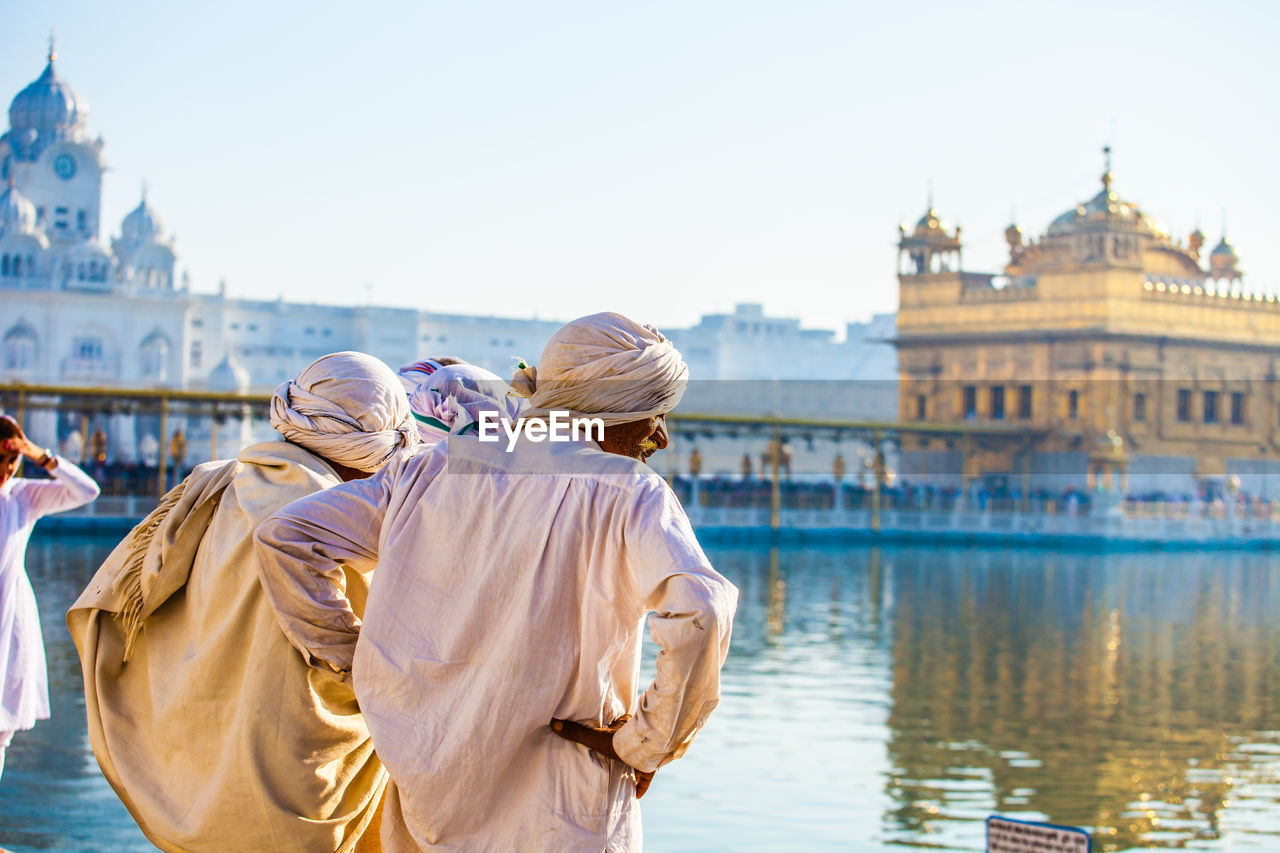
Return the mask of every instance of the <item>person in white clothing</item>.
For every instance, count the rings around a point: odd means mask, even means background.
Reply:
[[[643,845],[637,800],[660,765],[681,756],[720,699],[719,673],[727,653],[737,590],[711,567],[671,489],[643,460],[667,444],[665,416],[682,395],[688,371],[675,348],[656,330],[613,313],[570,322],[547,343],[539,369],[523,366],[512,385],[531,398],[517,441],[455,435],[409,460],[393,462],[375,476],[297,501],[262,524],[255,537],[266,591],[286,636],[317,666],[350,676],[377,750],[391,776],[381,826],[386,850],[549,851],[639,851]],[[604,431],[561,442],[534,438],[559,413],[600,418]],[[378,565],[362,622],[342,596],[342,568],[361,570]],[[648,613],[650,633],[661,648],[655,681],[637,697],[643,617]]]
[[[46,662],[36,599],[25,570],[25,552],[34,524],[40,517],[87,504],[99,495],[98,485],[77,466],[28,440],[16,419],[0,414],[0,775],[3,771],[5,752],[15,732],[33,728],[36,721],[49,718]],[[23,456],[53,475],[51,481],[15,477]]]
[[[344,352],[322,356],[274,390],[269,419],[282,438],[249,446],[234,459],[200,464],[110,555],[68,613],[68,625],[81,657],[90,744],[106,778],[150,841],[165,851],[233,853],[360,853],[379,850],[376,813],[388,776],[375,754],[349,682],[311,667],[281,633],[261,587],[251,536],[257,524],[299,497],[372,474],[391,459],[417,451],[419,436],[400,382],[389,367],[366,353]],[[362,612],[369,577],[354,571],[344,578],[344,597],[355,612]]]

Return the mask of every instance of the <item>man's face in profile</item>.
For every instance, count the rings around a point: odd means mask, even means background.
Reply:
[[[658,450],[667,448],[669,441],[665,421],[665,415],[658,415],[642,420],[606,427],[600,445],[604,451],[645,461]]]

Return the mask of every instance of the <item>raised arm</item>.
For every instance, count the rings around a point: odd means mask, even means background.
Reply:
[[[20,453],[50,473],[53,481],[23,480],[20,485],[23,498],[34,518],[71,509],[87,504],[99,496],[100,490],[95,481],[81,469],[68,460],[36,445],[21,434],[16,437],[5,440],[3,450]]]
[[[637,770],[648,772],[683,754],[691,740],[720,700],[720,670],[728,653],[732,621],[737,601],[737,589],[711,568],[676,497],[661,483],[646,491],[634,507],[626,535],[628,562],[647,608],[653,611],[648,621],[652,638],[662,647],[657,658],[655,679],[641,695],[636,713],[613,735],[612,742],[617,755]]]
[[[311,664],[342,673],[350,672],[360,623],[346,596],[343,564],[363,573],[374,570],[380,533],[390,499],[394,462],[372,477],[340,484],[291,503],[257,527],[254,539],[261,583],[283,633]]]

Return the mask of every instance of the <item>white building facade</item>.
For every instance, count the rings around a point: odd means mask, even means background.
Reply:
[[[224,285],[215,293],[192,292],[188,274],[178,274],[176,244],[145,195],[107,239],[101,219],[104,141],[90,133],[88,103],[57,75],[52,48],[42,74],[12,99],[8,128],[0,139],[0,382],[38,385],[196,389],[267,392],[319,356],[342,349],[369,352],[394,367],[429,356],[453,355],[507,376],[517,356],[535,360],[560,321],[445,314],[414,308],[327,305],[227,298]],[[695,392],[685,408],[767,413],[782,407],[795,414],[892,419],[897,410],[893,315],[877,316],[870,324],[851,324],[842,342],[832,332],[802,329],[797,319],[765,317],[761,306],[746,304],[729,315],[707,315],[696,327],[668,331],[685,355],[696,379],[738,380],[717,391]],[[740,390],[759,380],[868,380],[895,385],[888,397],[851,391],[844,396],[779,403],[776,390]],[[154,419],[115,414],[107,425],[111,457],[131,461],[152,455],[161,438]],[[35,439],[49,444],[89,434],[86,425],[34,410],[28,424]],[[186,429],[190,460],[209,450],[209,428],[179,420],[167,429]],[[269,433],[262,424],[223,431],[221,448]]]

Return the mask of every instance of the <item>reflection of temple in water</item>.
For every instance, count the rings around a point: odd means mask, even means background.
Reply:
[[[886,789],[893,803],[885,827],[892,837],[916,838],[944,820],[980,820],[992,812],[1088,828],[1105,850],[1134,846],[1178,846],[1194,839],[1217,838],[1230,791],[1233,808],[1250,808],[1240,782],[1275,774],[1275,730],[1280,728],[1280,689],[1273,677],[1280,630],[1274,623],[1276,570],[1261,555],[1167,555],[1158,563],[1143,555],[1108,556],[965,551],[963,565],[940,562],[937,552],[899,552],[893,572],[893,682],[888,747],[894,771]],[[1275,810],[1269,800],[1258,811]]]

